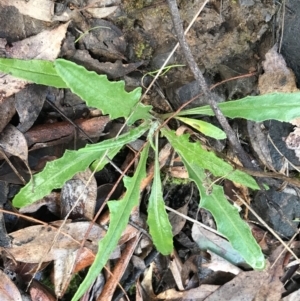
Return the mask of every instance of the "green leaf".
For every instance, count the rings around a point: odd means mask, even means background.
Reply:
[[[258,122],[271,119],[288,122],[293,119],[300,116],[300,93],[278,93],[255,96],[249,96],[239,100],[225,102],[218,104],[219,108],[226,117],[235,118],[242,118]],[[209,106],[205,106],[181,111],[177,116],[200,114],[213,116],[214,114]]]
[[[173,248],[173,242],[172,227],[169,221],[167,213],[165,209],[165,204],[163,198],[161,181],[160,174],[159,160],[158,153],[158,132],[155,136],[155,154],[154,173],[154,177],[151,192],[149,199],[148,212],[148,218],[147,222],[149,226],[149,231],[152,238],[154,244],[159,252],[164,255],[168,255],[172,252]]]
[[[74,151],[67,150],[62,157],[54,161],[47,163],[43,171],[33,176],[33,182],[32,180],[24,187],[20,191],[13,200],[13,205],[16,207],[22,207],[32,203],[49,194],[54,189],[60,188],[68,180],[74,176],[77,172],[84,171],[91,163],[97,159],[102,158],[102,169],[107,164],[108,160],[102,157],[107,154],[108,158],[113,155],[125,144],[134,141],[144,133],[148,129],[149,125],[145,123],[140,126],[122,135],[117,139],[111,139],[92,145],[88,145],[84,148]]]
[[[106,140],[100,143],[92,144],[87,145],[84,149],[78,150],[81,151],[88,152],[90,153],[95,151],[104,150],[105,150],[113,146],[113,147],[117,147],[122,146],[128,143],[136,140],[141,136],[148,130],[150,126],[149,122],[145,122],[136,128],[131,129],[131,130],[126,133],[121,135],[117,138],[114,138]]]
[[[22,60],[16,59],[0,58],[0,71],[10,74],[18,78],[24,79],[35,83],[44,85],[51,86],[58,88],[67,88],[66,84],[57,73],[54,67],[53,62],[42,60]]]
[[[96,172],[101,171],[108,162],[108,159],[107,161],[103,159],[103,156],[99,158],[92,162],[90,166],[89,165],[90,170],[96,173]],[[109,149],[109,150],[106,156],[111,160],[118,154],[122,147],[123,146],[119,146]]]
[[[141,104],[143,103],[138,103],[136,107],[134,109],[132,113],[128,119],[127,122],[128,125],[132,125],[136,120],[144,119],[142,120],[149,120],[153,117],[152,116],[150,113],[151,108],[152,110],[152,106]]]
[[[175,118],[189,125],[194,128],[200,132],[201,132],[207,136],[217,139],[224,139],[227,137],[226,136],[225,132],[210,123],[200,120],[189,118],[179,117],[177,117]]]
[[[203,148],[199,142],[191,143],[189,140],[189,135],[184,135],[178,136],[172,131],[162,129],[163,136],[166,136],[169,141],[181,158],[188,162],[195,164],[203,169],[209,170],[214,176],[222,177],[249,187],[253,189],[260,189],[256,182],[252,177],[247,174],[243,172],[238,170],[234,170],[232,166],[223,160],[216,156],[213,152],[207,151]]]
[[[62,157],[54,161],[48,162],[45,167],[43,171],[33,176],[33,182],[32,180],[24,187],[20,191],[13,199],[13,205],[19,208],[30,204],[42,198],[50,193],[54,189],[61,188],[63,184],[78,172],[83,171],[95,160],[105,155],[105,151],[98,151],[93,153],[74,151],[67,150]],[[103,159],[103,165],[108,163],[107,159]]]
[[[149,143],[142,152],[140,160],[134,175],[132,178],[124,177],[124,183],[127,190],[123,199],[118,201],[109,201],[108,205],[110,212],[110,224],[106,235],[99,243],[98,251],[94,261],[88,272],[87,276],[81,284],[74,296],[73,295],[72,301],[76,301],[80,299],[83,294],[87,291],[90,286],[99,274],[104,266],[107,262],[111,254],[116,247],[121,236],[129,220],[130,214],[133,208],[138,205],[140,194],[140,186],[142,181],[146,176],[146,163],[149,147]]]
[[[216,222],[218,231],[227,238],[235,250],[237,250],[249,265],[255,269],[262,270],[265,266],[265,261],[264,256],[259,246],[252,235],[249,227],[241,218],[238,213],[238,210],[226,200],[222,187],[218,185],[212,185],[213,191],[208,195],[203,184],[207,180],[206,175],[203,169],[197,165],[183,159],[184,164],[188,171],[190,177],[196,184],[199,190],[201,198],[200,206],[211,212]]]
[[[229,203],[224,194],[223,188],[218,185],[213,185],[213,190],[211,194],[202,198],[202,194],[206,193],[202,191],[200,206],[211,212],[216,222],[218,231],[226,237],[232,245],[234,249],[238,251],[249,265],[254,269],[263,270],[265,267],[265,259],[260,247],[257,243],[252,234],[249,226],[240,217],[237,209]],[[197,183],[198,189],[202,183]]]
[[[188,141],[188,135],[177,136],[171,131],[162,128],[162,131],[181,158],[189,174],[189,176],[196,184],[199,190],[201,197],[201,201],[200,205],[211,212],[215,219],[217,224],[218,231],[228,238],[233,247],[241,254],[247,263],[256,269],[263,269],[265,265],[264,257],[258,245],[253,237],[249,228],[246,223],[242,221],[236,209],[226,200],[222,187],[215,185],[212,186],[213,189],[211,193],[207,193],[203,183],[207,183],[207,178],[205,172],[206,168],[216,175],[223,173],[225,177],[230,166],[225,162],[218,158],[214,154],[204,150],[199,143],[192,143]],[[241,181],[237,181],[243,184],[257,186],[253,179],[248,176]],[[231,173],[232,177],[237,179],[240,175],[235,175]],[[219,168],[227,170],[222,172]]]
[[[237,250],[249,265],[258,270],[264,269],[265,265],[264,256],[259,246],[253,237],[248,226],[240,217],[236,208],[229,204],[224,195],[223,188],[217,185],[212,186],[212,192],[209,194],[206,187],[202,184],[208,181],[204,170],[198,163],[191,160],[190,155],[181,157],[184,164],[189,174],[189,176],[196,184],[199,190],[201,198],[200,206],[210,211],[214,218],[219,232],[227,238],[235,250]],[[177,153],[178,149],[174,147]]]
[[[85,68],[72,62],[61,59],[57,59],[55,62],[55,67],[57,72],[66,83],[71,90],[73,92],[85,100],[88,106],[94,107],[100,109],[105,114],[109,114],[111,119],[122,117],[128,118],[132,110],[139,100],[141,96],[141,88],[137,88],[129,93],[125,91],[125,85],[124,81],[112,82],[108,80],[106,75],[99,75],[95,72],[86,70]]]
[[[131,117],[128,121],[129,126],[139,119],[149,119],[151,116],[149,112],[152,107],[144,105],[138,102],[141,96],[141,89],[139,88],[129,93],[124,90],[125,86],[124,81],[114,82],[109,81],[106,75],[99,75],[94,72],[88,72],[85,68],[74,63],[63,59],[57,59],[54,63],[49,61],[39,60],[24,60],[0,58],[0,71],[10,74],[16,77],[30,81],[39,84],[61,88],[69,88],[84,100],[86,101],[89,106],[101,109],[104,114],[109,114],[112,119],[120,117]],[[136,104],[136,107],[132,115],[129,115]]]

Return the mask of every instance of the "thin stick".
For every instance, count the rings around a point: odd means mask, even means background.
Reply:
[[[185,38],[179,13],[177,5],[176,0],[168,0],[170,10],[174,26],[177,36],[179,42],[188,64],[195,78],[198,82],[204,95],[206,96],[207,100],[215,115],[225,132],[232,147],[235,153],[244,166],[250,169],[255,169],[249,158],[240,144],[235,134],[224,115],[218,107],[217,103],[212,94],[204,78],[202,73],[198,67],[194,59],[190,49],[187,43]]]
[[[75,123],[69,118],[50,100],[46,98],[47,103],[55,109],[60,114],[71,124],[86,137],[88,141],[92,144],[94,144],[94,142],[90,136],[79,126]],[[121,174],[122,174],[122,172],[114,163],[114,162],[109,159],[107,155],[106,158],[111,165],[115,168],[115,170]]]
[[[24,184],[22,185],[26,185],[26,181],[25,180],[22,176],[14,166],[11,162],[9,158],[7,156],[4,150],[0,147],[0,152],[3,157],[4,157],[5,161],[6,161],[13,171],[21,181]],[[27,162],[25,162],[22,160],[25,164]],[[27,164],[26,165],[27,167]]]
[[[172,208],[165,205],[165,207],[167,210],[172,212],[182,217],[187,220],[188,220],[202,227],[207,230],[212,232],[218,235],[227,239],[227,238],[216,230],[194,219],[189,217],[189,216],[183,214]]]
[[[141,100],[144,99],[144,98],[150,90],[156,81],[163,71],[165,66],[166,66],[170,59],[173,55],[179,46],[179,43],[177,43],[165,61],[150,84],[144,93],[141,98]],[[204,2],[197,12],[194,16],[192,20],[186,29],[184,33],[185,34],[187,33],[192,26],[196,20],[198,16],[202,11],[205,6],[208,2],[210,0],[205,0]]]
[[[282,3],[283,7],[282,18],[281,33],[279,48],[278,52],[281,53],[282,44],[284,31],[284,24],[285,16],[286,8],[285,10],[286,5],[286,1],[284,0],[283,1]]]
[[[295,166],[292,162],[287,159],[285,155],[282,154],[278,148],[274,143],[272,139],[268,133],[267,137],[268,139],[271,143],[277,152],[290,164],[293,168],[299,172],[300,172],[299,167]]]

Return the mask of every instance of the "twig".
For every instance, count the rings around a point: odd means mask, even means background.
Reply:
[[[277,52],[281,53],[282,44],[284,31],[284,26],[286,7],[286,0],[283,0],[282,7],[283,5],[282,17],[281,32],[280,42],[279,47],[279,51]]]
[[[285,181],[290,185],[292,185],[300,188],[300,180],[296,178],[292,178],[279,173],[265,171],[253,170],[242,167],[231,161],[231,162],[235,167],[235,168],[244,172],[252,176],[259,178],[274,178],[279,179],[283,181]]]
[[[54,103],[54,102],[49,99],[46,96],[46,99],[47,103],[51,106],[56,110],[57,110],[59,114],[60,114],[71,124],[86,137],[88,141],[92,144],[94,144],[94,142],[90,136],[78,125],[75,123],[63,113],[63,111],[58,108]],[[121,174],[122,174],[122,172],[119,168],[119,167],[114,164],[114,162],[109,159],[107,155],[106,157],[106,161],[107,159],[108,161],[116,170],[118,172]]]
[[[181,213],[174,209],[165,205],[165,207],[167,210],[172,212],[179,216],[180,216],[189,221],[193,222],[193,223],[198,225],[198,226],[202,227],[207,230],[213,233],[214,233],[219,236],[226,238],[225,236],[216,230],[200,222],[195,219],[191,218],[190,217],[186,215]]]
[[[93,144],[94,142],[90,136],[78,125],[65,115],[62,110],[61,110],[56,106],[54,102],[46,97],[46,99],[47,103],[59,113],[64,118],[80,132],[86,137],[89,142]]]
[[[179,43],[177,43],[174,47],[171,52],[168,56],[163,64],[160,68],[155,76],[146,90],[143,94],[140,100],[141,101],[143,100],[154,84],[163,71],[165,67],[168,63],[171,58],[179,46]],[[184,34],[188,34],[187,33],[194,23],[198,17],[209,0],[205,0],[204,2],[196,13],[186,29],[184,33]]]
[[[220,124],[224,130],[233,149],[237,156],[244,166],[250,169],[255,169],[249,158],[241,146],[235,134],[224,115],[218,107],[216,101],[207,85],[202,73],[198,67],[194,59],[190,49],[185,39],[181,21],[177,5],[176,0],[168,0],[170,10],[174,26],[177,36],[177,38],[184,54],[188,64],[195,78],[198,82],[204,94],[207,99],[209,104],[213,111]]]
[[[5,161],[6,161],[13,171],[21,181],[24,184],[22,185],[26,185],[26,183],[27,183],[23,177],[18,171],[15,167],[11,162],[10,160],[3,149],[0,146],[0,154],[4,157]],[[27,166],[26,162],[25,162],[22,160],[26,165]]]

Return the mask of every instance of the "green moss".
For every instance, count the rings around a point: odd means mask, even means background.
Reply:
[[[144,51],[146,47],[144,43],[142,42],[140,42],[134,46],[135,53],[138,59],[139,57],[139,59],[142,58],[143,54]]]
[[[167,181],[167,184],[180,185],[182,185],[190,183],[191,181],[190,179],[186,179],[171,177],[169,177]]]
[[[127,13],[131,13],[133,11],[138,9],[142,9],[145,5],[144,0],[126,0],[123,2],[123,6],[124,8]]]
[[[134,47],[136,56],[139,58],[141,58],[144,50],[145,50],[145,45],[141,42],[139,43]]]
[[[67,290],[63,298],[63,300],[71,300],[72,297],[75,293],[82,282],[83,281],[83,277],[78,274],[73,275],[72,280],[71,280]]]
[[[146,59],[150,57],[151,57],[152,53],[153,53],[153,49],[152,48],[148,43],[141,40],[140,41],[136,41],[138,42],[133,46],[135,54],[138,59]]]

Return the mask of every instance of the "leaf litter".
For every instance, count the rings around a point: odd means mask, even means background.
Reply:
[[[90,221],[84,222],[77,221],[73,223],[68,223],[62,227],[62,231],[53,243],[51,250],[45,254],[45,250],[49,249],[49,242],[54,240],[56,230],[50,227],[53,225],[20,227],[20,230],[14,231],[8,234],[13,238],[13,247],[7,251],[12,254],[12,259],[20,262],[40,264],[42,262],[54,261],[54,281],[55,293],[57,297],[62,297],[68,284],[70,279],[66,276],[78,269],[73,266],[73,262],[77,262],[81,269],[90,265],[94,259],[97,247],[97,241],[102,238],[106,229],[100,228],[104,225],[99,221],[101,227],[92,225]],[[152,282],[154,278],[153,271],[154,263],[149,270],[145,272],[144,280],[142,285],[137,282],[136,289],[138,295],[139,287],[143,285],[144,291],[144,299],[150,298],[154,300],[162,298],[166,300],[171,300],[175,298],[189,298],[195,300],[195,295],[201,300],[219,300],[221,293],[223,300],[228,292],[229,298],[233,296],[232,286],[235,286],[238,296],[245,296],[250,290],[253,295],[264,296],[269,295],[270,300],[279,300],[282,292],[282,286],[279,281],[279,278],[282,274],[282,270],[280,270],[280,263],[276,272],[269,270],[266,272],[240,272],[239,276],[234,278],[226,284],[218,286],[213,283],[209,284],[205,284],[196,277],[199,266],[195,265],[195,268],[191,269],[193,277],[186,276],[182,282],[181,275],[184,266],[179,262],[185,259],[188,264],[188,259],[193,257],[189,253],[190,251],[199,252],[197,243],[187,236],[186,243],[187,244],[175,251],[173,260],[174,266],[168,271],[169,275],[173,275],[176,281],[171,280],[167,277],[162,282],[164,287],[160,289],[158,284],[155,288],[155,294],[152,286]],[[107,36],[108,40],[104,41],[101,45],[106,47],[102,49],[95,49],[96,45],[95,41],[99,41],[99,36],[102,43],[101,29],[95,32],[92,29],[84,39],[79,43],[80,47],[84,47],[93,54],[93,61],[96,57],[101,60],[101,56],[105,57],[106,62],[101,64],[102,72],[107,74],[114,78],[117,77],[118,72],[114,71],[113,76],[109,69],[114,68],[120,63],[120,59],[124,61],[129,59],[130,63],[125,65],[132,66],[127,69],[131,71],[141,65],[133,60],[138,57],[140,59],[149,58],[149,53],[152,53],[150,49],[147,55],[147,48],[156,47],[155,43],[150,41],[150,34],[144,36],[140,33],[147,28],[151,30],[154,26],[146,17],[142,23],[137,22],[135,26],[136,34],[129,30],[129,24],[122,22],[122,31],[118,27],[114,28],[112,20],[117,20],[112,17],[110,21],[105,21],[110,28],[107,32]],[[35,58],[45,59],[53,61],[58,55],[61,49],[61,45],[66,34],[68,24],[59,26],[60,30],[44,31],[29,40],[24,39],[22,42],[13,42],[12,45],[8,42],[5,56],[24,59]],[[22,110],[22,103],[16,97],[16,109],[20,117],[19,128],[23,131],[25,136],[29,133],[34,123],[47,127],[47,123],[42,122],[45,115],[43,103],[43,95],[39,101],[29,103],[32,105],[25,106]],[[99,14],[105,14],[105,17],[118,12],[120,8],[115,6],[110,10],[96,10],[92,11],[88,3],[86,7],[80,7],[83,12],[83,18],[84,22],[80,23],[79,15],[79,7],[67,6],[65,10],[71,12],[68,20],[72,19],[80,25],[82,33],[91,27],[92,23],[85,20],[86,13],[90,13],[92,17],[91,21],[95,18],[99,18]],[[7,96],[11,95],[23,89],[27,83],[26,81],[18,81],[6,74],[1,84],[1,90],[2,104],[14,103],[14,101],[8,100]],[[4,142],[3,147],[7,153],[20,157],[27,160],[28,146],[12,145],[8,142]],[[48,22],[52,22],[54,2],[49,3],[47,14],[44,10],[44,15],[40,17],[37,14],[36,17]],[[77,188],[81,189],[78,180],[73,178],[67,185],[72,182],[71,186],[67,190],[67,199],[72,198],[72,194],[75,194]],[[202,252],[202,260],[207,259],[218,265],[215,255],[209,255],[206,246]],[[141,255],[143,249],[141,245],[130,247],[130,243],[127,243],[128,249],[127,261],[131,258],[134,249],[140,249]],[[211,26],[209,33],[203,33],[203,36],[209,35],[210,37],[215,35],[215,40],[218,41],[218,27],[214,29],[210,23],[206,23]],[[258,277],[263,280],[260,289],[253,289],[253,284]],[[126,269],[125,265],[120,264],[122,272],[116,272],[118,275],[117,282],[120,282],[123,273]],[[81,250],[81,254],[75,254],[79,247],[79,243],[83,238],[85,242],[85,247]],[[134,4],[133,8],[128,6],[125,8],[129,14],[134,14],[134,10],[138,8],[138,4]],[[33,212],[36,211],[37,216],[41,219],[43,218],[42,207],[36,207]],[[51,133],[44,135],[47,141],[55,140],[59,140],[59,135],[55,139]],[[130,34],[132,34],[135,41],[127,45],[123,43],[123,38],[126,37],[130,43]],[[115,201],[110,204],[111,210],[115,210],[122,205]],[[36,2],[34,1],[25,2],[24,5],[32,5],[32,14],[33,16]],[[51,155],[58,150],[54,145],[48,148],[48,154]],[[138,235],[136,230],[129,230],[128,238],[124,239],[126,241],[130,237]],[[187,11],[182,17],[188,19],[189,12],[193,10],[192,7],[187,6]],[[13,114],[7,118],[3,127],[12,125],[9,124]],[[207,69],[212,68],[208,60],[204,59],[203,62]],[[203,20],[208,21],[209,9],[204,12]],[[101,126],[104,127],[96,134],[94,138],[101,137],[105,126]],[[145,228],[143,219],[137,219],[140,225],[141,229]],[[221,170],[216,167],[215,172],[215,176],[220,176]],[[236,49],[230,52],[238,54],[245,50]],[[94,232],[94,226],[98,229],[94,237],[87,236]],[[223,175],[233,179],[234,176],[223,171]],[[85,235],[86,229],[91,226],[92,233]],[[170,43],[173,37],[169,35],[168,38],[162,40]],[[163,261],[162,257],[155,263],[158,270],[160,265],[159,261]],[[149,245],[147,245],[144,250],[145,254],[150,252]],[[158,52],[165,53],[169,51],[161,47]],[[272,294],[266,287],[271,287],[276,288]],[[24,96],[20,95],[19,98],[26,102],[27,95]],[[64,148],[74,149],[74,145],[72,146],[63,145]],[[111,297],[112,292],[105,295],[105,300]],[[242,0],[241,11],[237,10],[239,15],[244,10]],[[14,106],[10,106],[9,112],[15,112]],[[32,187],[32,194],[36,191],[35,182]],[[95,195],[87,200],[94,203]],[[86,216],[89,220],[93,218],[93,213]],[[176,72],[171,72],[170,76],[176,78]],[[210,61],[213,62],[218,62],[220,56]],[[115,241],[111,246],[111,250],[118,244]],[[224,270],[229,273],[233,274],[229,267]],[[112,182],[115,180],[106,179],[104,183]],[[178,230],[180,236],[183,232],[180,226]],[[56,227],[62,224],[56,219]],[[90,162],[96,159],[96,157],[87,159]],[[267,20],[267,14],[271,14],[271,10],[263,17]],[[189,40],[193,44],[192,33]],[[226,169],[224,164],[220,162],[220,166]],[[213,269],[208,265],[202,265],[209,269]],[[123,77],[125,73],[122,71],[119,76]],[[173,289],[167,289],[172,286],[177,288],[177,290]],[[99,20],[95,20],[95,22],[104,25]],[[259,38],[252,40],[252,42],[258,42]],[[119,70],[125,69],[123,63]],[[175,194],[177,200],[182,196]],[[36,151],[33,156],[39,156],[38,152]],[[265,78],[267,78],[267,69],[265,69]],[[45,289],[35,287],[36,289],[41,291]],[[31,114],[31,110],[36,110],[36,113]],[[140,199],[135,197],[135,204]],[[246,281],[249,283],[245,285],[245,279],[252,279]],[[271,275],[276,278],[275,280],[271,280]],[[191,213],[189,209],[183,213]],[[108,120],[105,120],[104,125],[108,124]],[[113,290],[117,289],[114,282]],[[229,247],[223,247],[225,250],[229,250]],[[94,293],[99,297],[99,291]],[[117,36],[110,35],[111,31]],[[226,52],[223,56],[228,59]],[[71,35],[71,31],[68,31],[67,35]],[[38,139],[34,144],[42,141]],[[104,173],[98,177],[105,177]],[[205,292],[202,297],[200,291]],[[91,89],[97,84],[94,82]],[[11,136],[6,134],[6,139]],[[104,180],[98,180],[96,181],[99,183]],[[33,293],[30,297],[34,300]],[[126,111],[125,116],[130,115]],[[75,133],[72,137],[78,137]],[[86,163],[85,169],[90,163]],[[74,191],[72,190],[72,186],[76,188]],[[221,277],[217,273],[215,277]],[[142,36],[144,41],[139,40]],[[20,13],[23,9],[19,7]],[[120,117],[114,114],[113,117]],[[107,262],[102,262],[101,265],[103,265]],[[261,33],[264,28],[260,28]],[[80,50],[75,50],[78,54]],[[212,51],[211,55],[216,55]],[[54,122],[49,119],[49,123]],[[93,185],[95,191],[95,181]],[[114,220],[110,222],[114,225]],[[13,285],[10,281],[8,285]],[[34,290],[30,288],[30,293]],[[167,80],[163,77],[162,81]],[[81,135],[80,140],[84,139]],[[166,23],[168,27],[171,24]],[[241,23],[242,28],[245,25]],[[123,36],[123,30],[126,34]],[[233,35],[234,39],[238,37]],[[90,60],[90,65],[92,64],[92,60]],[[138,76],[135,74],[129,76]],[[229,93],[231,96],[235,93]],[[129,215],[130,209],[126,215]],[[74,239],[79,241],[75,243]],[[49,44],[44,43],[46,40]],[[83,82],[84,78],[79,81]],[[128,180],[127,185],[131,182]],[[245,178],[244,181],[250,180]],[[216,14],[212,15],[216,18]],[[94,70],[92,66],[90,70]],[[29,157],[29,165],[31,164]],[[62,191],[62,195],[66,192]],[[155,276],[159,276],[158,272]],[[194,285],[190,283],[194,281]],[[16,296],[14,300],[18,300]],[[36,37],[36,42],[33,41]],[[181,58],[178,55],[177,59]],[[74,89],[77,89],[75,84]],[[190,151],[186,150],[187,154]],[[227,3],[224,4],[226,8]],[[252,185],[254,189],[254,182]],[[213,71],[217,74],[216,70]],[[85,189],[83,186],[82,191]],[[65,198],[63,195],[61,198]],[[40,258],[43,258],[41,262]],[[72,230],[73,228],[77,230]],[[147,258],[143,256],[142,258]],[[193,286],[197,288],[192,288]]]

